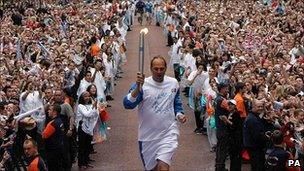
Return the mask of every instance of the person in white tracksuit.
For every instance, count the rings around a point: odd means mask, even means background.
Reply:
[[[178,130],[177,119],[182,123],[186,122],[186,117],[183,111],[182,103],[179,91],[179,85],[176,79],[171,77],[165,76],[167,66],[164,57],[157,56],[152,59],[150,68],[153,75],[145,79],[143,73],[138,73],[136,83],[132,85],[129,92],[125,97],[123,102],[126,109],[133,109],[138,106],[139,125],[138,134],[139,146],[140,154],[145,170],[160,170],[164,171],[169,170],[173,154],[177,148],[178,144],[179,128]]]

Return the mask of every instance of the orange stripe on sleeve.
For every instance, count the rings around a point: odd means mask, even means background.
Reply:
[[[237,94],[239,95],[236,95],[234,99],[236,102],[236,106],[237,110],[240,114],[241,117],[245,117],[247,116],[246,107],[245,108],[243,97],[242,99],[241,95]]]
[[[55,133],[55,127],[51,124],[55,121],[52,121],[48,123],[42,134],[42,138],[45,139],[49,138],[51,135]]]

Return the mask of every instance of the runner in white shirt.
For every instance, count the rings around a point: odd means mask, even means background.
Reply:
[[[171,165],[172,156],[178,145],[178,140],[179,131],[176,119],[183,123],[187,120],[183,112],[182,103],[179,91],[179,85],[176,79],[164,75],[167,67],[165,59],[163,57],[157,56],[152,59],[150,68],[152,73],[152,77],[144,78],[143,74],[138,73],[136,84],[133,85],[128,95],[124,99],[124,107],[127,109],[134,109],[138,104],[139,128],[139,133],[138,137],[139,143],[139,147],[143,164],[146,170],[160,170],[164,171],[169,170],[169,166]]]

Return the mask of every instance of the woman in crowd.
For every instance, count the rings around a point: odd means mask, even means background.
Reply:
[[[78,134],[79,147],[78,148],[78,167],[82,169],[93,166],[89,164],[89,155],[91,151],[91,148],[87,148],[90,147],[93,139],[93,131],[99,116],[97,105],[98,102],[93,99],[88,91],[84,91],[81,95],[79,99],[76,115],[76,119]]]

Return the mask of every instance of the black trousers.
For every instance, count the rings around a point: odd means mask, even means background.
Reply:
[[[197,128],[198,129],[202,129],[204,124],[204,121],[202,121],[200,115],[201,117],[201,111],[194,111],[196,124]]]
[[[64,140],[63,156],[63,167],[64,171],[70,171],[72,166],[71,158],[70,147],[70,138],[66,136],[65,135]]]
[[[85,166],[89,164],[89,155],[91,151],[90,145],[91,147],[92,136],[86,133],[82,130],[81,126],[79,126],[78,131],[78,138],[79,142],[78,153],[78,166]]]
[[[242,141],[238,135],[239,133],[234,132],[230,132],[227,130],[217,130],[217,141],[216,156],[216,160],[215,171],[225,171],[225,162],[228,155],[230,156],[230,170],[233,171],[241,171],[241,150],[242,152],[241,141]]]
[[[265,169],[265,153],[263,149],[257,148],[248,148],[250,157],[251,169],[251,171],[264,171]]]
[[[63,166],[63,148],[59,148],[57,149],[47,149],[46,152],[46,158],[48,169],[48,171],[64,171]]]
[[[216,156],[215,163],[215,171],[225,171],[225,161],[228,153],[229,147],[229,139],[228,141],[229,136],[228,132],[225,130],[217,130],[216,134],[217,138]]]
[[[242,130],[241,132],[242,128],[238,128],[240,129],[230,132],[229,133],[229,137],[230,137],[229,141],[229,145],[230,149],[229,148],[230,162],[230,170],[237,171],[241,171],[242,159],[241,155],[243,147]]]
[[[78,149],[77,138],[77,132],[75,128],[73,131],[73,134],[72,135],[69,139],[70,145],[69,149],[70,147],[70,156],[71,162],[72,164],[75,160],[77,156]]]
[[[167,44],[168,46],[172,46],[173,44],[173,38],[170,31],[169,31],[167,35]]]

